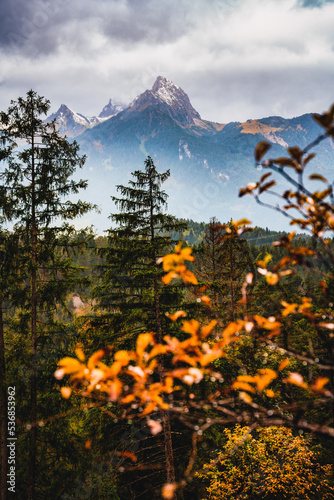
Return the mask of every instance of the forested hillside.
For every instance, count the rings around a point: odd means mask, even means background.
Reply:
[[[332,181],[312,172],[312,145],[288,149],[285,157],[269,157],[269,142],[260,142],[255,151],[255,163],[264,170],[260,180],[240,187],[240,196],[252,196],[263,210],[281,211],[289,222],[286,233],[253,226],[246,218],[237,221],[214,218],[200,223],[168,215],[168,198],[163,188],[171,173],[158,171],[151,157],[147,157],[141,169],[134,170],[128,183],[116,185],[115,207],[106,236],[97,236],[89,229],[77,230],[73,221],[96,207],[82,201],[86,180],[73,180],[74,171],[85,164],[77,143],[61,138],[54,124],[43,122],[50,102],[31,91],[0,114],[0,225],[0,298],[1,498],[38,499],[192,499],[334,499],[333,463],[334,413],[334,244],[333,239],[334,217]],[[319,141],[334,140],[334,107],[327,113],[313,117],[325,132]],[[282,193],[278,190],[273,177],[282,175],[291,188]]]

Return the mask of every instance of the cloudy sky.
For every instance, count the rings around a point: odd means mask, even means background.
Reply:
[[[334,100],[334,0],[97,0],[0,0],[0,110],[6,110],[11,100],[23,95],[31,88],[50,99],[53,112],[63,103],[86,115],[98,114],[110,97],[126,103],[151,86],[158,75],[165,76],[184,89],[203,118],[224,123],[274,115],[290,117],[309,112],[321,112],[326,110]]]

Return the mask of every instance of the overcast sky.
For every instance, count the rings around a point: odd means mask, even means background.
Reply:
[[[203,118],[224,123],[276,115],[290,117],[309,112],[324,112],[334,101],[334,0],[97,0],[0,0],[0,110],[7,110],[10,100],[24,95],[31,88],[50,99],[53,112],[63,103],[77,111],[90,116],[99,113],[110,97],[126,103],[151,86],[158,75],[165,76],[186,91],[193,105]]]

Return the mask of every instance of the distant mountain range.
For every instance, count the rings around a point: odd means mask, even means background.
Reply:
[[[103,215],[94,216],[92,220],[100,232],[110,226],[107,216],[116,209],[111,204],[110,195],[115,193],[115,184],[126,183],[131,177],[130,172],[143,167],[145,158],[150,155],[161,172],[170,168],[171,176],[163,187],[169,196],[169,212],[178,216],[199,221],[208,221],[213,215],[223,222],[247,216],[257,225],[268,226],[273,229],[281,229],[287,225],[284,219],[274,212],[264,211],[250,198],[238,198],[238,190],[264,173],[254,169],[254,149],[258,142],[265,139],[272,143],[271,155],[285,155],[285,147],[297,145],[303,148],[317,137],[322,131],[309,114],[290,119],[274,116],[258,120],[249,120],[243,123],[235,122],[224,124],[204,120],[193,107],[186,93],[166,78],[158,76],[151,90],[146,90],[127,106],[110,100],[97,117],[87,117],[73,111],[63,104],[48,120],[55,119],[61,133],[77,140],[88,159],[83,176],[89,180],[89,187],[86,198],[99,204]],[[316,148],[317,156],[310,165],[324,175],[333,178],[334,149],[332,140],[326,140]]]

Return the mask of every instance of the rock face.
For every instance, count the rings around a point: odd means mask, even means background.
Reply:
[[[62,135],[65,135],[70,138],[76,137],[87,129],[89,129],[102,122],[101,120],[95,116],[91,117],[86,117],[86,116],[76,112],[71,109],[64,104],[62,104],[56,113],[51,114],[45,121],[49,122],[55,119],[57,128]]]
[[[62,135],[65,135],[70,138],[74,138],[81,134],[86,130],[92,128],[122,111],[127,107],[110,99],[108,104],[104,107],[99,116],[88,117],[71,109],[64,104],[61,105],[57,112],[50,115],[45,121],[49,122],[55,119],[57,128]]]
[[[99,118],[110,118],[110,117],[115,115],[124,110],[127,106],[121,103],[118,103],[112,99],[110,99],[107,105],[106,104],[99,115]]]
[[[182,127],[195,124],[195,119],[201,120],[199,113],[194,109],[190,102],[188,95],[179,87],[162,76],[158,76],[151,90],[147,90],[136,98],[130,105],[130,110],[137,111],[142,111],[149,106],[153,106],[167,114]]]

